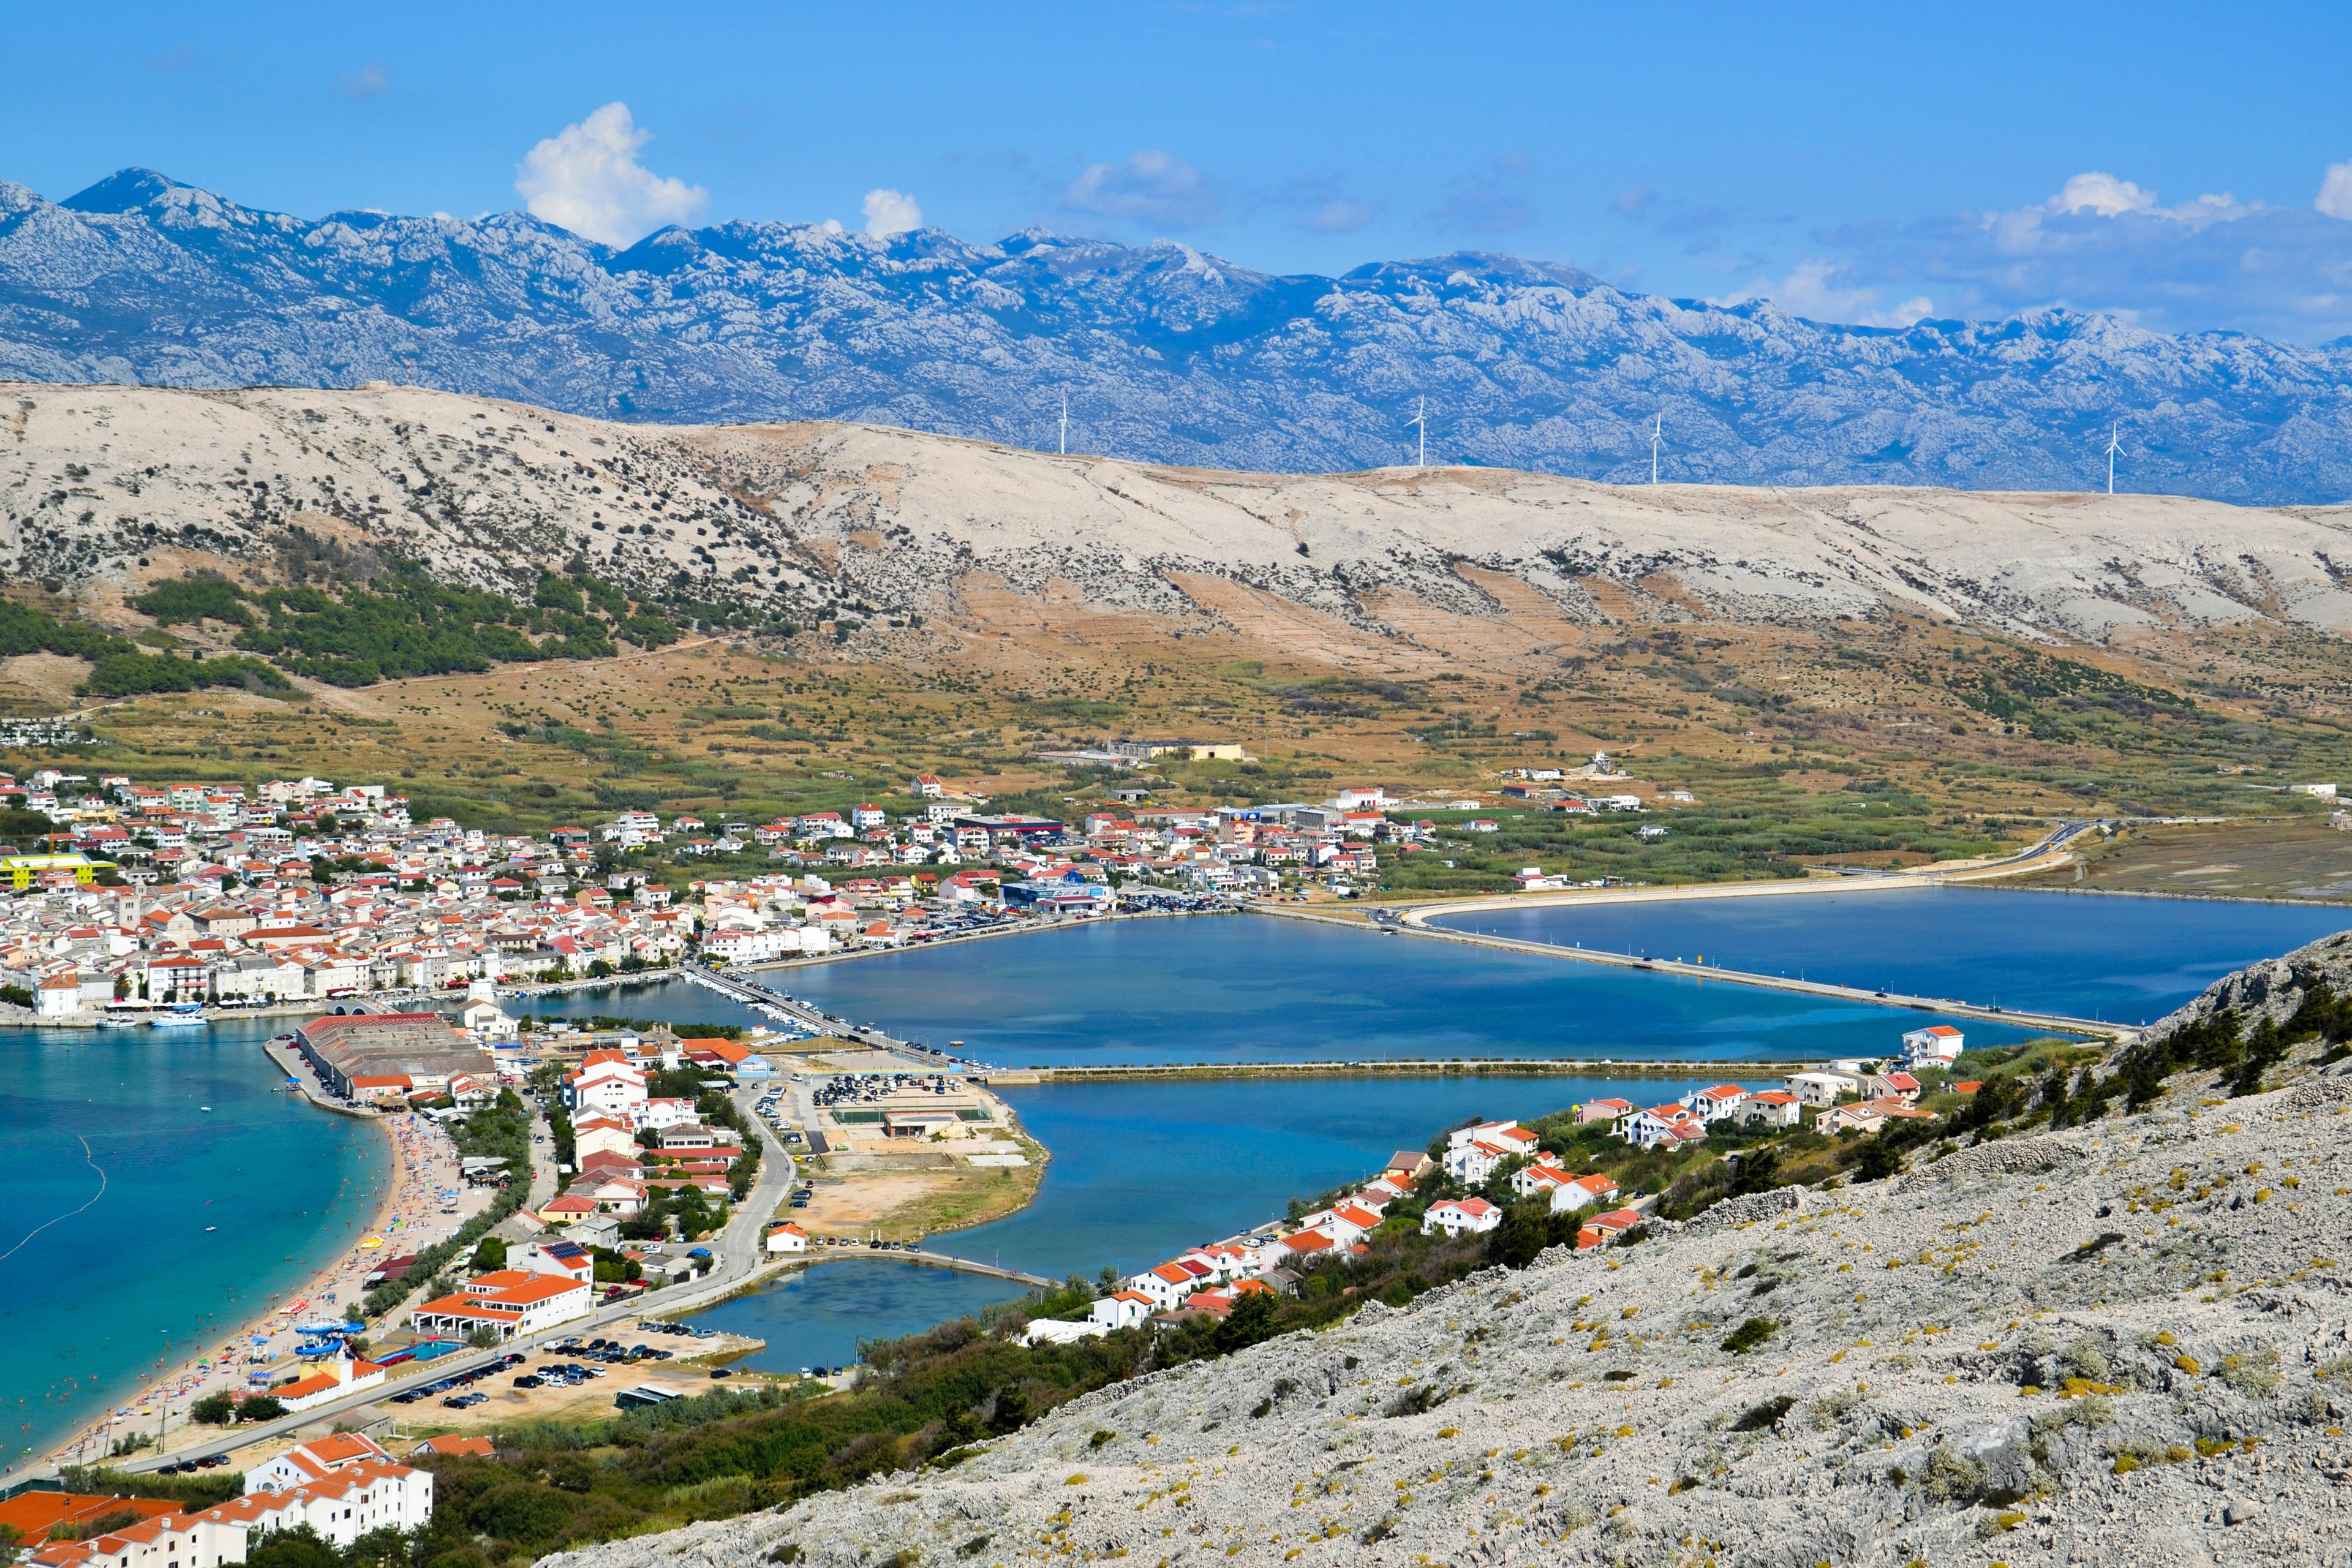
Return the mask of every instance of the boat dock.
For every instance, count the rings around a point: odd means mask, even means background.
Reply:
[[[299,1087],[299,1091],[314,1105],[327,1110],[362,1120],[377,1120],[378,1113],[370,1109],[350,1105],[328,1098],[319,1085],[315,1073],[294,1047],[280,1040],[271,1039],[262,1043],[265,1053],[284,1076]]]

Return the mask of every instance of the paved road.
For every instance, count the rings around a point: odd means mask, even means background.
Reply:
[[[653,1316],[672,1318],[715,1302],[776,1264],[763,1251],[765,1226],[790,1188],[797,1172],[793,1159],[751,1110],[760,1092],[756,1087],[739,1088],[733,1096],[763,1151],[760,1181],[710,1246],[720,1260],[718,1269],[699,1281],[612,1305],[532,1335],[519,1335],[495,1350],[459,1352],[429,1363],[429,1373],[408,1382],[427,1383],[488,1363],[513,1351],[527,1351],[574,1334],[593,1334],[614,1324]],[[154,1471],[166,1464],[226,1453],[271,1437],[287,1436],[383,1401],[409,1383],[396,1382],[387,1387],[369,1391],[277,1421],[242,1428],[172,1453],[117,1462],[119,1468],[134,1472]],[[534,1195],[541,1183],[535,1168]],[[26,1475],[55,1473],[45,1468]],[[552,1191],[551,1173],[545,1184]]]
[[[1717,899],[1822,895],[1925,888],[2017,875],[2066,863],[2065,845],[2097,824],[2067,820],[2030,847],[2008,857],[1961,867],[1848,879],[1689,885],[1672,888],[1609,889],[1596,892],[1516,895],[1372,910],[1370,922],[1295,907],[1259,902],[1244,906],[1256,913],[1456,942],[1585,963],[1654,972],[2075,1034],[2110,1037],[2123,1043],[2138,1037],[2136,1026],[2051,1013],[1996,1007],[1957,999],[1907,994],[1508,937],[1434,925],[1433,918],[1517,909],[1688,899]]]
[[[1375,925],[1293,908],[1264,906],[1254,912],[1367,930],[1381,930],[1426,939],[1454,942],[1549,957],[1864,1003],[1872,1005],[2010,1024],[2072,1035],[2111,1037],[2122,1044],[2138,1038],[2138,1027],[2050,1013],[1973,1004],[1962,1000],[1916,995],[1756,973],[1451,929],[1427,923],[1422,919],[1456,907],[1431,906],[1408,911],[1400,921]]]
[[[689,963],[682,969],[686,978],[749,1005],[760,1008],[813,1034],[836,1036],[875,1049],[905,1058],[905,1071],[936,1071],[962,1065],[957,1059],[826,1013],[813,1005],[792,996],[750,973],[723,973]]]

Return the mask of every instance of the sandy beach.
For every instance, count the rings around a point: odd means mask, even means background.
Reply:
[[[277,1303],[257,1312],[219,1343],[110,1405],[106,1415],[50,1452],[49,1460],[59,1464],[100,1462],[117,1437],[163,1426],[162,1451],[170,1453],[200,1430],[185,1418],[188,1405],[209,1392],[256,1386],[247,1380],[257,1373],[277,1382],[301,1370],[293,1324],[356,1311],[365,1275],[389,1258],[417,1251],[448,1236],[489,1201],[486,1193],[467,1192],[461,1185],[455,1147],[446,1131],[424,1115],[405,1111],[371,1118],[391,1144],[390,1180],[358,1242]],[[460,1193],[457,1215],[440,1214],[444,1192]],[[371,1237],[381,1241],[377,1247],[360,1246]]]

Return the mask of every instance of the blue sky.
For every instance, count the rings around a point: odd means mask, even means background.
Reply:
[[[469,215],[520,206],[617,242],[664,221],[829,220],[885,230],[919,221],[983,243],[1030,225],[1129,241],[1171,237],[1251,268],[1317,272],[1465,247],[1570,263],[1631,289],[1722,300],[1766,297],[1818,318],[1882,322],[2074,304],[2169,331],[2233,329],[2311,342],[2352,332],[2352,8],[2339,5],[1488,5],[1140,4],[796,6],[28,6],[0,12],[9,112],[0,118],[0,176],[60,197],[123,165],[145,164],[246,204],[312,216],[346,206]]]

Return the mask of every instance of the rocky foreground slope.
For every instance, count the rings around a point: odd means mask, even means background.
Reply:
[[[527,594],[541,568],[577,559],[639,591],[688,587],[803,619],[836,611],[952,619],[976,585],[1172,617],[1214,618],[1224,584],[1382,631],[1399,595],[1454,614],[1505,618],[1514,581],[1566,616],[1822,622],[1899,609],[2017,632],[2099,638],[2137,628],[2266,622],[2342,632],[2352,627],[2352,508],[2254,510],[2180,498],[1977,494],[1915,489],[1764,490],[1680,486],[1618,488],[1501,469],[1441,469],[1291,476],[1162,468],[856,426],[655,426],[606,423],[416,389],[200,391],[0,384],[0,570],[68,589],[112,590],[202,564],[268,573],[332,543],[417,561],[453,581]]]
[[[2055,308],[1996,321],[1924,321],[1893,331],[1807,321],[1767,303],[1728,306],[1625,292],[1572,268],[1477,252],[1368,265],[1339,277],[1270,276],[1165,240],[1139,247],[1034,231],[976,246],[933,228],[878,239],[814,225],[743,222],[658,233],[619,251],[517,212],[465,219],[346,211],[313,219],[258,210],[140,169],[127,169],[58,202],[0,180],[0,375],[58,383],[347,387],[394,377],[589,415],[639,420],[849,419],[1049,447],[1066,397],[1082,446],[1143,460],[1296,471],[1374,467],[1407,457],[1420,398],[1432,414],[1431,451],[1452,460],[1631,482],[1649,476],[1652,420],[1664,418],[1669,477],[1718,484],[1879,484],[2064,489],[2098,482],[2111,421],[2125,422],[2128,473],[2140,488],[2255,501],[2333,500],[2352,491],[2352,346],[2296,347],[2224,332],[2170,337],[2109,317]]]
[[[1735,1200],[1675,1233],[1628,1249],[1548,1254],[1524,1272],[1486,1271],[1394,1311],[1374,1303],[1347,1323],[1097,1392],[946,1471],[900,1474],[767,1513],[551,1558],[553,1568],[733,1568],[765,1562],[831,1565],[1124,1558],[1139,1563],[1917,1564],[2341,1563],[2352,1548],[2352,1306],[2343,1279],[2352,1235],[2352,1077],[2320,1075],[2258,1097],[2202,1102],[2187,1088],[2149,1114],[1963,1150],[1889,1182]],[[1723,1342],[1753,1320],[1771,1327],[1745,1354]]]

